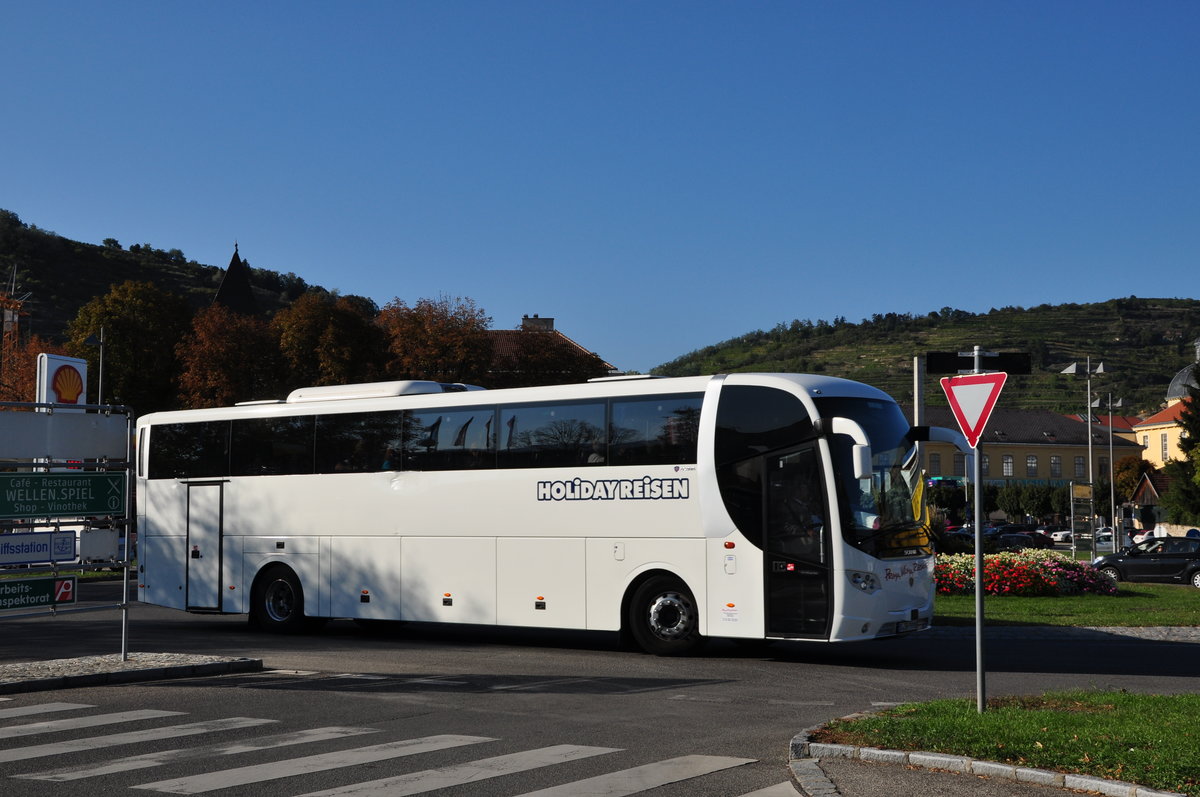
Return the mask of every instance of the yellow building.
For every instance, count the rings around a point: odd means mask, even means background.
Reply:
[[[1200,363],[1200,338],[1196,342],[1196,362],[1180,370],[1169,385],[1166,398],[1167,407],[1134,426],[1134,432],[1144,449],[1143,457],[1157,468],[1162,468],[1169,460],[1182,460],[1183,454],[1179,446],[1182,429],[1179,418],[1184,408],[1190,387],[1197,386],[1197,370]]]

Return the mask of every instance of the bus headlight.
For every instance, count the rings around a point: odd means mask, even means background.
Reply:
[[[879,583],[876,576],[872,573],[856,571],[848,571],[847,575],[852,585],[857,589],[868,594],[874,593],[880,589]]]

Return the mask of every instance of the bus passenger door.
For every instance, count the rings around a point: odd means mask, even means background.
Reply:
[[[187,483],[187,595],[186,608],[190,610],[202,610],[219,611],[221,607],[220,577],[221,569],[221,541],[223,514],[223,482],[195,483]]]
[[[766,608],[766,632],[769,637],[828,637],[831,579],[828,517],[815,443],[781,453],[764,456],[764,512]]]

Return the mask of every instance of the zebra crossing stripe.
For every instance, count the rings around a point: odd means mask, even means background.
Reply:
[[[51,720],[5,728],[4,733],[5,738],[14,738],[56,732],[80,729],[140,720],[182,715],[184,712],[156,710],[139,710],[107,714],[77,717],[59,720]]]
[[[24,779],[62,782],[155,767],[170,763],[264,750],[379,732],[377,728],[325,727],[263,737],[245,742],[215,744],[169,750],[122,758],[95,767],[87,766],[69,767],[13,776]]]
[[[206,773],[194,776],[160,781],[132,786],[137,789],[178,794],[196,794],[219,789],[352,766],[483,742],[497,741],[493,738],[455,735],[436,735],[322,754],[277,762]]]
[[[474,761],[458,765],[412,773],[310,793],[301,797],[400,797],[428,792],[575,760],[620,751],[613,748],[591,747],[571,745],[558,745],[549,747]]]
[[[0,763],[79,752],[89,750],[213,732],[217,731],[254,726],[278,722],[271,719],[238,718],[203,721],[195,723],[92,737],[4,750],[0,750]],[[170,714],[179,712],[165,712]]]
[[[51,703],[30,705],[0,710],[0,720],[46,713],[95,708],[95,705],[57,702]]]
[[[753,763],[755,759],[696,755],[688,755],[612,773],[520,795],[520,797],[621,797],[738,766]]]

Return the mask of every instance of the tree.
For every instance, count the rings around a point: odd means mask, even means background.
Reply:
[[[967,498],[963,488],[956,486],[939,485],[929,489],[927,495],[928,504],[943,511],[947,518],[952,518],[956,520],[963,517],[966,506]]]
[[[1025,486],[1022,492],[1022,506],[1024,513],[1037,519],[1043,519],[1053,511],[1053,505],[1052,500],[1053,488],[1045,485],[1031,485]]]
[[[1129,500],[1140,482],[1143,475],[1154,470],[1153,465],[1149,462],[1136,455],[1131,455],[1118,460],[1114,466],[1114,480],[1118,502],[1123,502]]]
[[[1023,514],[1023,496],[1024,490],[1022,485],[1018,483],[1007,483],[999,489],[997,500],[999,508],[1009,519],[1020,518]]]
[[[373,381],[383,376],[388,353],[386,333],[374,322],[379,310],[372,300],[356,296],[340,297],[321,291],[310,291],[276,314],[272,322],[282,357],[289,371],[288,380],[293,386],[344,384]]]
[[[391,358],[387,368],[393,378],[476,383],[484,383],[492,360],[492,346],[487,330],[491,320],[472,300],[459,297],[452,300],[444,296],[436,300],[423,298],[411,307],[398,298],[388,303],[379,314],[379,324],[386,334]]]
[[[1190,385],[1179,419],[1182,430],[1179,444],[1184,457],[1180,460],[1172,460],[1164,466],[1163,471],[1169,481],[1169,489],[1161,496],[1160,503],[1169,523],[1190,524],[1200,525],[1200,388]]]
[[[175,347],[189,328],[192,312],[184,300],[147,282],[128,281],[112,287],[108,293],[94,298],[83,306],[67,328],[69,353],[89,361],[89,379],[99,379],[100,347],[86,343],[91,336],[99,340],[103,328],[104,348],[104,396],[98,396],[96,390],[89,391],[99,402],[124,404],[143,414],[172,407],[175,403],[178,366],[175,356]]]
[[[179,382],[179,400],[184,407],[195,408],[230,405],[237,402],[281,397],[284,390],[281,378],[283,367],[276,336],[270,325],[261,318],[235,313],[222,305],[215,304],[198,312],[193,319],[192,330],[178,345],[176,351],[182,370]]]
[[[0,401],[13,402],[32,402],[36,400],[37,360],[40,353],[67,355],[63,346],[55,344],[34,334],[25,343],[14,345],[10,351],[4,352],[2,360],[5,369],[0,374]]]

